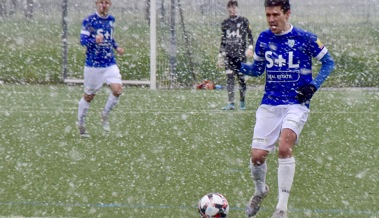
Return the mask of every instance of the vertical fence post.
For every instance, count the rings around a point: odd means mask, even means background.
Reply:
[[[63,0],[62,7],[62,74],[63,80],[67,79],[67,72],[68,64],[67,60],[68,48],[67,36],[68,26],[67,22],[68,10],[68,0]]]
[[[176,2],[175,0],[171,0],[171,13],[170,20],[171,18],[170,25],[171,36],[170,41],[170,64],[171,68],[170,83],[170,87],[171,89],[173,85],[177,75],[176,70],[176,55],[177,51],[176,34]]]
[[[152,90],[156,90],[156,67],[157,63],[156,58],[156,42],[157,38],[156,29],[156,0],[151,0],[150,5],[150,89]]]

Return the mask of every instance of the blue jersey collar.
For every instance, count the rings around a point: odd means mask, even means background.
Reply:
[[[279,34],[275,34],[273,35],[280,36],[285,35],[289,33],[293,30],[293,26],[291,23],[289,30],[286,31]]]
[[[99,18],[106,19],[110,16],[109,15],[103,16],[101,16],[97,11],[96,14]]]

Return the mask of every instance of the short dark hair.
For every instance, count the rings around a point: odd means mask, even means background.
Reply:
[[[238,3],[237,0],[229,0],[227,4],[227,8],[232,7],[230,6],[234,6],[238,7]]]
[[[288,0],[265,0],[264,5],[266,7],[271,7],[280,6],[283,12],[286,13],[289,9],[290,11],[290,1]]]

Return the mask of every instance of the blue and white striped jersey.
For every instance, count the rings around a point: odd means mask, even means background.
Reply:
[[[115,58],[114,51],[118,46],[114,38],[113,38],[115,18],[109,15],[106,17],[101,17],[96,13],[89,16],[83,20],[82,25],[80,39],[80,44],[87,47],[85,65],[89,67],[94,67],[98,68],[107,67],[116,64],[116,60]],[[104,36],[104,42],[97,44],[95,37],[100,34]]]

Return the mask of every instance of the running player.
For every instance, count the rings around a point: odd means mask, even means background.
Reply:
[[[124,54],[124,49],[118,46],[113,36],[114,32],[114,28],[115,18],[107,13],[112,4],[111,0],[97,0],[95,2],[97,11],[83,20],[80,39],[81,45],[86,47],[86,57],[84,71],[84,96],[80,99],[78,109],[78,119],[77,124],[81,137],[89,137],[85,125],[85,120],[90,104],[98,90],[106,83],[110,87],[111,92],[101,114],[103,130],[110,132],[108,117],[109,113],[118,102],[122,91],[122,83],[120,71],[116,63],[114,52],[115,49],[119,55]]]
[[[245,104],[246,82],[243,74],[239,72],[241,66],[241,62],[246,62],[246,54],[252,54],[253,46],[254,42],[251,28],[248,19],[238,15],[238,2],[235,0],[228,0],[227,6],[229,17],[222,22],[222,34],[220,50],[218,58],[218,67],[223,68],[224,66],[227,79],[228,105],[222,108],[224,110],[235,110],[234,97],[234,91],[235,77],[237,77],[239,84],[240,100],[240,104],[239,106],[241,110],[245,110]]]
[[[256,44],[253,64],[242,64],[241,70],[244,74],[252,76],[259,76],[266,72],[266,79],[265,90],[261,104],[256,112],[256,121],[253,134],[250,165],[251,173],[255,186],[255,191],[248,204],[246,210],[247,217],[252,217],[259,211],[262,200],[267,196],[269,189],[266,183],[266,176],[267,170],[266,159],[270,151],[275,150],[275,145],[278,141],[278,202],[272,218],[280,218],[287,217],[287,206],[295,171],[295,159],[293,155],[293,149],[308,118],[310,100],[315,93],[334,69],[334,62],[327,49],[314,34],[293,26],[289,22],[291,13],[289,0],[265,0],[264,4],[266,17],[269,29],[260,34]],[[312,78],[312,58],[315,58],[321,62],[321,69],[316,77]]]

